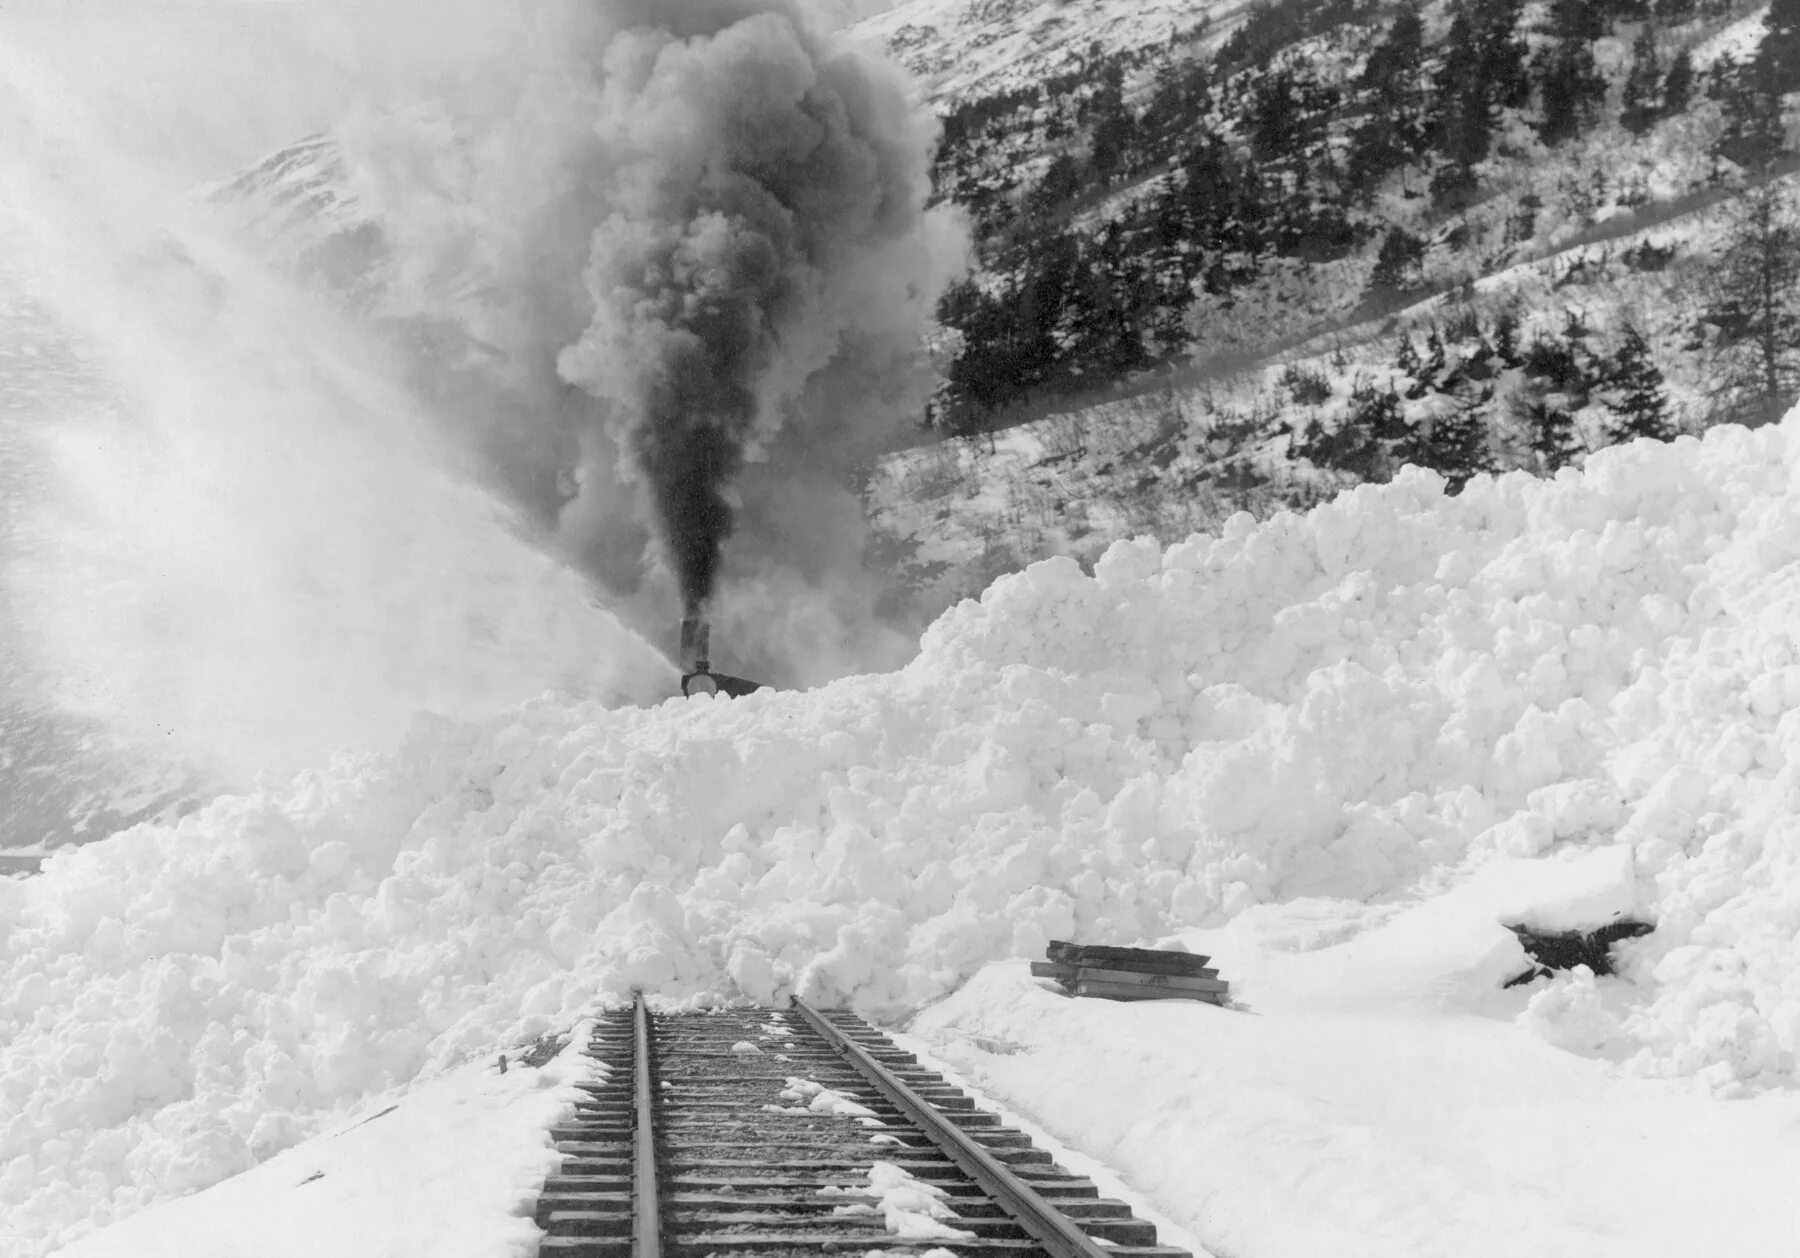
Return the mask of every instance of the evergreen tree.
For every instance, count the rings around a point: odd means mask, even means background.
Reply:
[[[1800,89],[1800,0],[1772,0],[1764,18],[1764,34],[1758,45],[1756,61],[1762,64],[1768,88],[1777,95],[1783,95]]]
[[[1459,406],[1454,410],[1436,418],[1422,439],[1415,441],[1410,461],[1438,472],[1445,477],[1449,494],[1458,494],[1475,475],[1494,472],[1494,463],[1488,448],[1488,433],[1484,416],[1478,408]]]
[[[1605,403],[1613,416],[1607,427],[1614,443],[1642,438],[1670,441],[1675,433],[1669,417],[1669,409],[1663,374],[1652,359],[1649,345],[1636,325],[1626,324],[1622,345],[1613,360],[1611,374],[1614,395]]]
[[[1575,415],[1589,404],[1593,389],[1601,382],[1602,366],[1586,345],[1589,331],[1579,314],[1568,310],[1560,335],[1537,334],[1514,361],[1523,377],[1508,406],[1540,473],[1549,475],[1577,460],[1584,449],[1575,426]]]
[[[1684,48],[1676,56],[1670,67],[1662,88],[1662,108],[1665,116],[1675,116],[1685,111],[1692,95],[1694,73],[1690,50]]]
[[[1443,59],[1432,81],[1436,110],[1428,132],[1430,145],[1445,161],[1432,177],[1432,194],[1439,204],[1456,204],[1473,192],[1476,182],[1474,167],[1488,157],[1498,109],[1521,107],[1529,97],[1530,80],[1525,67],[1525,47],[1516,34],[1521,0],[1473,0],[1456,11],[1446,40]]]
[[[1294,452],[1319,466],[1344,470],[1364,481],[1385,482],[1392,478],[1394,445],[1408,437],[1411,431],[1401,415],[1400,398],[1391,385],[1386,389],[1377,389],[1369,381],[1359,378],[1352,387],[1348,410],[1334,430],[1328,432],[1316,418],[1309,425]]]
[[[1132,255],[1120,226],[1115,222],[1083,253],[1081,271],[1070,293],[1068,322],[1071,345],[1067,355],[1076,371],[1108,381],[1148,366],[1150,360],[1143,334],[1157,300],[1154,274],[1141,258]]]
[[[1397,347],[1394,364],[1398,372],[1406,378],[1405,397],[1410,400],[1422,398],[1428,390],[1428,386],[1422,382],[1423,366],[1416,347],[1411,340],[1410,335],[1402,334]]]
[[[1518,338],[1520,323],[1516,310],[1510,306],[1501,310],[1496,320],[1494,331],[1494,352],[1504,366],[1510,368],[1519,367],[1522,361],[1519,354]]]
[[[1530,101],[1532,87],[1527,65],[1528,47],[1517,31],[1524,0],[1474,0],[1474,17],[1483,91],[1490,108],[1522,108]]]
[[[1400,226],[1391,227],[1384,238],[1369,280],[1369,287],[1372,292],[1389,293],[1402,291],[1416,282],[1426,243]]]
[[[1323,138],[1329,114],[1337,102],[1337,91],[1321,82],[1310,69],[1289,59],[1258,77],[1253,84],[1245,122],[1253,154],[1264,163],[1296,161]]]
[[[1712,347],[1718,366],[1720,414],[1755,427],[1779,418],[1800,392],[1800,230],[1772,184],[1764,184],[1745,194],[1720,267],[1716,268],[1708,309],[1701,319],[1715,330]]]
[[[1382,42],[1372,51],[1357,85],[1372,95],[1377,106],[1390,114],[1410,114],[1416,110],[1423,60],[1424,23],[1417,10],[1408,9],[1395,18]]]
[[[1590,0],[1552,0],[1549,17],[1550,32],[1560,42],[1577,41],[1590,44],[1608,33],[1608,23],[1600,8]]]
[[[1394,116],[1378,109],[1367,117],[1352,131],[1345,163],[1345,182],[1348,189],[1366,201],[1386,176],[1407,166],[1410,149]]]
[[[1662,104],[1662,72],[1657,54],[1654,31],[1647,23],[1640,30],[1633,44],[1633,59],[1623,87],[1620,122],[1627,130],[1640,135],[1650,129],[1660,115]]]
[[[1585,345],[1579,338],[1570,337],[1566,328],[1564,337],[1560,340],[1541,335],[1535,337],[1525,351],[1521,365],[1530,388],[1539,393],[1560,395],[1569,409],[1579,409],[1587,404],[1592,383]]]
[[[1103,183],[1110,183],[1115,176],[1127,168],[1135,135],[1135,119],[1123,99],[1121,80],[1109,78],[1094,99],[1091,111],[1093,127],[1090,139],[1090,163],[1096,178]]]
[[[1073,156],[1063,152],[1053,159],[1039,183],[1026,194],[1025,203],[1026,212],[1035,219],[1050,215],[1079,193],[1082,183],[1080,168]]]
[[[1140,129],[1157,148],[1172,149],[1179,135],[1191,129],[1208,111],[1211,101],[1210,68],[1206,62],[1196,59],[1166,61],[1157,68],[1152,96],[1139,121]]]
[[[1484,89],[1482,62],[1475,29],[1466,13],[1458,10],[1446,39],[1444,58],[1432,85],[1439,108],[1431,129],[1431,146],[1453,165],[1466,170],[1487,156],[1493,126]]]
[[[1353,411],[1358,421],[1366,425],[1373,438],[1388,445],[1406,438],[1411,430],[1403,415],[1400,396],[1391,380],[1386,389],[1376,390],[1371,383],[1360,382],[1352,389],[1351,400]]]
[[[1426,343],[1427,355],[1420,373],[1420,380],[1435,390],[1439,388],[1447,364],[1446,347],[1435,323],[1428,332]]]
[[[1593,117],[1605,97],[1606,82],[1597,69],[1590,40],[1568,36],[1548,47],[1540,60],[1539,86],[1541,95],[1542,114],[1538,128],[1540,136],[1546,144],[1554,145],[1574,137]]]
[[[1565,343],[1569,348],[1571,359],[1588,369],[1583,379],[1593,379],[1592,369],[1598,364],[1587,343],[1591,330],[1580,312],[1574,309],[1566,309],[1562,335]]]
[[[1229,251],[1258,252],[1261,247],[1259,225],[1262,218],[1261,190],[1253,169],[1244,165],[1226,142],[1210,132],[1203,132],[1181,159],[1183,177],[1179,187],[1172,186],[1170,193],[1190,227],[1190,239],[1212,253]]]
[[[1530,448],[1537,459],[1539,472],[1548,476],[1576,461],[1582,450],[1570,413],[1551,398],[1538,394],[1525,394],[1518,400],[1517,406],[1528,437]]]
[[[1726,127],[1714,149],[1716,154],[1751,172],[1763,173],[1783,148],[1785,137],[1781,94],[1775,87],[1776,64],[1773,60],[1765,60],[1759,56],[1746,65],[1727,65],[1718,81]]]
[[[1385,37],[1371,53],[1357,84],[1372,99],[1369,113],[1353,132],[1346,162],[1346,180],[1352,191],[1367,194],[1385,177],[1425,151],[1426,132],[1422,106],[1423,22],[1416,10],[1407,10],[1395,18]]]
[[[1012,302],[1016,292],[1011,284],[993,298],[971,279],[951,286],[940,300],[938,311],[940,322],[961,332],[964,344],[947,371],[945,402],[939,420],[952,434],[967,435],[984,430],[989,416],[1024,389],[1024,365],[1017,341],[1018,332]]]
[[[1247,114],[1247,129],[1253,155],[1260,161],[1269,162],[1291,157],[1298,146],[1301,124],[1297,75],[1291,66],[1283,65],[1268,71],[1256,78],[1252,88]]]
[[[961,333],[964,345],[946,372],[945,422],[951,431],[963,433],[989,430],[994,415],[1024,400],[1035,390],[1056,378],[1065,366],[1065,357],[1058,335],[1080,273],[1080,249],[1078,239],[1065,232],[1052,232],[1037,239],[1015,273],[992,295],[972,280],[953,285],[938,302],[939,322]]]

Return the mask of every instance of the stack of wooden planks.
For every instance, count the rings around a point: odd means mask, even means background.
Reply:
[[[1047,961],[1031,963],[1032,975],[1056,979],[1073,996],[1124,1000],[1191,999],[1224,1005],[1229,984],[1218,978],[1218,970],[1208,967],[1209,957],[1182,952],[1051,941],[1046,949]]]

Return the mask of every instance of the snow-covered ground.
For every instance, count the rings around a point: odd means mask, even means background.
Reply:
[[[927,1049],[991,1097],[1106,1163],[1154,1207],[1215,1254],[1283,1257],[1425,1255],[1681,1258],[1710,1253],[1791,1255],[1800,1236],[1800,1097],[1784,1090],[1741,1105],[1622,1075],[1592,1057],[1565,1015],[1568,1001],[1618,1001],[1623,984],[1562,979],[1499,995],[1501,977],[1522,968],[1515,941],[1497,923],[1525,904],[1557,905],[1559,882],[1587,883],[1579,863],[1553,859],[1496,862],[1453,893],[1401,910],[1336,900],[1303,900],[1249,910],[1224,929],[1189,931],[1171,941],[1214,956],[1232,979],[1239,1008],[1223,1010],[1196,1003],[1116,1005],[1066,999],[1016,962],[992,965],[911,1028]]]
[[[907,1022],[983,1086],[1117,1169],[1158,1208],[1225,1253],[1791,1253],[1800,1118],[1793,1089],[1800,1034],[1800,416],[1777,428],[1601,451],[1581,473],[1475,482],[1453,500],[1417,471],[1300,516],[1231,520],[1219,536],[1115,545],[1091,574],[1062,559],[1005,578],[931,627],[912,666],[807,691],[612,710],[551,696],[477,723],[421,722],[396,754],[351,759],[51,858],[42,877],[0,881],[0,1250],[40,1256],[96,1223],[244,1171],[383,1095],[573,1022],[637,984],[675,1004],[802,994]],[[1035,955],[1048,939],[1179,941],[1215,956],[1245,1008],[1135,1008],[1064,1000],[1033,986],[1007,958]],[[1655,933],[1619,947],[1619,977],[1568,976],[1501,991],[1525,962],[1505,924],[1596,925],[1625,910],[1657,923]]]
[[[557,1057],[540,1067],[514,1063],[503,1073],[495,1060],[466,1067],[350,1117],[344,1125],[199,1193],[149,1209],[62,1251],[65,1258],[236,1258],[252,1251],[267,1258],[416,1258],[533,1258],[541,1233],[532,1218],[543,1179],[561,1163],[547,1130],[573,1113],[577,1082],[604,1077],[604,1068],[585,1056],[585,1023]]]

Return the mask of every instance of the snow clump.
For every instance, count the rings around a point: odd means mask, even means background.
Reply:
[[[904,1239],[974,1240],[976,1233],[946,1224],[942,1220],[959,1217],[947,1203],[948,1193],[943,1188],[917,1179],[901,1166],[878,1160],[869,1168],[869,1186],[847,1189],[829,1185],[821,1190],[821,1195],[859,1195],[874,1198],[872,1202],[850,1204],[833,1208],[834,1215],[882,1214],[887,1232]]]

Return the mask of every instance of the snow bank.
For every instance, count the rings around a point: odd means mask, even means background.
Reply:
[[[556,1058],[539,1069],[520,1065],[502,1074],[494,1063],[466,1068],[350,1118],[339,1129],[297,1146],[242,1175],[182,1200],[161,1204],[60,1251],[59,1258],[240,1258],[248,1252],[268,1258],[535,1258],[542,1233],[532,1218],[543,1181],[561,1162],[547,1129],[572,1114],[579,1081],[604,1076],[604,1067],[584,1056],[585,1027]]]
[[[907,670],[798,692],[617,711],[547,698],[478,725],[422,719],[397,755],[352,760],[52,859],[39,879],[0,882],[0,1201],[0,1250],[34,1256],[71,1225],[216,1181],[318,1129],[323,1113],[557,1025],[637,984],[673,1000],[805,995],[893,1015],[945,995],[991,958],[1037,952],[1048,937],[1130,940],[1225,922],[1262,903],[1433,894],[1477,864],[1604,846],[1617,861],[1593,907],[1645,914],[1659,930],[1620,948],[1636,997],[1609,1028],[1613,1053],[1641,1074],[1698,1074],[1723,1091],[1791,1076],[1800,1023],[1800,840],[1792,814],[1800,783],[1800,420],[1781,427],[1599,452],[1583,474],[1478,482],[1448,501],[1427,472],[1356,491],[1303,517],[1233,518],[1219,538],[1115,545],[1090,577],[1066,560],[1037,564],[942,617]],[[1532,1023],[1545,1031],[1592,1013],[1575,993]],[[1491,985],[1493,970],[1474,957],[1461,982]]]
[[[1229,928],[1183,935],[1189,945],[1229,960],[1235,986],[1254,1014],[1185,1001],[1130,1005],[1068,999],[1031,979],[1019,961],[988,966],[956,994],[919,1015],[908,1042],[1051,1135],[1104,1160],[1181,1229],[1218,1254],[1282,1258],[1517,1258],[1692,1258],[1700,1254],[1787,1258],[1796,1252],[1795,1186],[1800,1184],[1800,1098],[1788,1093],[1754,1105],[1723,1105],[1689,1091],[1609,1074],[1604,1065],[1519,1035],[1507,1020],[1424,1008],[1431,988],[1460,979],[1455,959],[1483,932],[1479,922],[1443,937],[1451,955],[1434,976],[1415,958],[1417,990],[1399,992],[1377,968],[1340,966],[1342,944],[1295,955],[1265,945],[1299,922],[1281,905],[1242,915]],[[1382,910],[1339,904],[1369,959],[1407,945],[1407,910],[1385,925]],[[1320,981],[1329,974],[1336,1001],[1320,1005]]]

